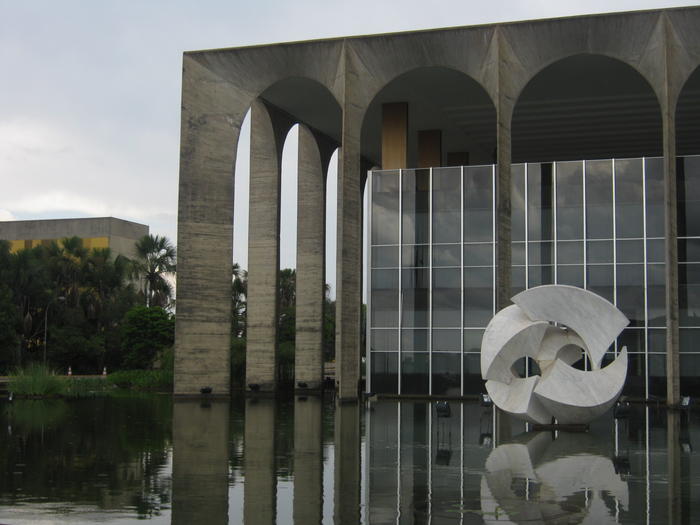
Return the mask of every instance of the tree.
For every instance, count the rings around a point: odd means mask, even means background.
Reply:
[[[246,297],[247,289],[247,271],[241,270],[239,265],[235,263],[232,270],[232,311],[231,309],[232,321],[231,334],[233,338],[245,338],[246,334],[246,327],[247,305]]]
[[[132,262],[133,276],[140,280],[146,307],[154,306],[167,307],[171,301],[173,289],[166,276],[176,271],[176,250],[170,240],[163,236],[149,234],[141,238],[136,244],[136,257]]]
[[[136,306],[127,312],[122,326],[122,344],[124,349],[123,364],[126,369],[147,369],[151,368],[155,359],[158,354],[173,345],[174,339],[174,318],[162,308],[157,306],[150,307]]]

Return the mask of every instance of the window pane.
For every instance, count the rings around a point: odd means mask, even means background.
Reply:
[[[612,265],[587,266],[587,289],[597,294],[611,302],[614,300],[614,282],[613,269]]]
[[[583,265],[572,265],[568,266],[558,266],[557,273],[557,283],[567,285],[579,287],[583,288],[584,282],[584,269]]]
[[[526,265],[525,242],[516,242],[511,244],[511,256],[513,265]]]
[[[527,164],[527,171],[528,205],[528,236],[529,240],[552,240],[553,215],[552,212],[553,190],[553,185],[552,164],[545,163],[543,164]]]
[[[622,348],[626,346],[629,353],[641,353],[645,352],[645,347],[644,340],[645,334],[643,329],[639,329],[625,328],[617,339],[618,348],[617,346],[618,353],[622,351]]]
[[[511,166],[511,237],[512,241],[525,241],[525,190],[524,184],[525,178],[525,164],[517,164]]]
[[[393,353],[373,352],[371,355],[371,388],[373,392],[387,394],[398,394],[398,353]]]
[[[442,395],[452,397],[459,397],[461,394],[461,379],[460,375],[461,359],[459,354],[439,353],[432,353],[433,364],[432,371],[433,376],[432,387],[432,395]]]
[[[630,321],[629,326],[643,326],[645,317],[644,310],[644,276],[643,265],[639,264],[630,264],[618,267],[617,276],[617,307],[627,316]]]
[[[426,352],[429,350],[428,343],[428,329],[401,329],[401,352]]]
[[[477,395],[485,392],[484,382],[481,377],[480,358],[479,354],[464,354],[464,395]]]
[[[583,241],[566,241],[564,242],[557,242],[557,264],[583,264]]]
[[[461,269],[449,269],[437,269],[433,270],[433,295],[432,299],[433,315],[432,325],[436,327],[460,327],[461,313]]]
[[[372,258],[372,268],[394,268],[398,267],[398,262],[399,246],[376,246],[371,248]]]
[[[461,330],[439,329],[435,329],[432,333],[432,352],[461,352]]]
[[[386,172],[374,172],[372,176],[372,244],[397,244],[399,240],[399,171],[388,171]]]
[[[650,354],[648,357],[648,369],[649,395],[650,397],[655,396],[661,398],[666,398],[667,393],[666,388],[666,356]]]
[[[682,355],[680,358],[680,388],[683,395],[688,395],[697,396],[700,392],[700,355]]]
[[[583,162],[558,162],[556,166],[557,192],[557,239],[583,239]]]
[[[528,287],[530,288],[543,285],[553,284],[553,266],[530,266],[528,269]]]
[[[511,294],[514,295],[526,289],[526,285],[525,280],[526,275],[524,267],[511,267]]]
[[[677,212],[678,236],[700,236],[700,157],[686,157],[679,160],[677,167],[677,192],[678,208]]]
[[[587,241],[587,263],[612,263],[614,258],[613,241]]]
[[[492,241],[493,217],[493,193],[492,189],[493,183],[493,171],[491,166],[465,167],[464,192],[464,204],[465,208],[464,225],[464,240],[468,242],[481,241]]]
[[[648,332],[648,353],[665,353],[666,349],[666,329],[649,329]]]
[[[654,239],[647,241],[647,262],[665,262],[665,239]]]
[[[489,268],[466,268],[464,271],[465,286],[464,297],[464,326],[471,327],[485,327],[491,319],[493,315],[493,271]]]
[[[681,326],[700,326],[700,265],[694,264],[678,264],[679,280],[679,321]]]
[[[446,243],[461,242],[461,168],[435,168],[433,172],[433,243]]]
[[[402,244],[423,244],[429,242],[429,194],[430,172],[426,169],[418,170],[404,170],[402,184]]]
[[[402,326],[409,327],[428,327],[429,269],[412,269],[410,270],[402,270]]]
[[[390,351],[397,352],[399,348],[398,345],[398,330],[385,329],[379,330],[373,329],[371,332],[371,351]]]
[[[642,159],[615,160],[615,175],[616,221],[617,237],[643,237],[643,198]]]
[[[647,266],[647,296],[648,322],[649,326],[665,326],[666,322],[665,299],[665,265],[657,264],[651,264]]]
[[[429,245],[409,245],[407,246],[402,246],[401,250],[402,262],[402,267],[429,267],[430,251]]]
[[[484,330],[464,329],[464,353],[473,352],[480,353],[481,349],[481,344],[484,332]]]
[[[454,245],[433,245],[433,266],[461,266],[461,244],[456,244]]]
[[[466,244],[464,247],[464,266],[492,266],[493,262],[493,243],[483,243],[481,244]]]
[[[678,258],[679,262],[700,262],[700,239],[678,239]]]
[[[700,345],[698,345],[698,339],[700,336],[700,330],[693,328],[681,328],[679,331],[679,351],[682,353],[700,353]]]
[[[647,158],[645,162],[646,190],[646,212],[647,216],[646,221],[647,237],[662,237],[665,235],[664,218],[664,211],[663,160],[662,158]]]
[[[612,177],[612,161],[608,160],[600,161],[586,161],[585,165],[586,171],[585,177],[586,181],[586,223],[587,237],[591,239],[609,239],[613,237],[613,211],[612,206],[613,202]]]
[[[399,275],[398,270],[372,270],[372,286],[371,307],[372,313],[371,326],[376,327],[398,327],[398,303],[399,299],[398,280]]]
[[[617,240],[617,263],[639,262],[640,263],[644,261],[644,245],[642,240]]]
[[[402,394],[428,395],[429,353],[422,353],[402,352],[401,357],[402,361],[401,380],[402,385],[401,390]]]
[[[553,242],[528,242],[528,251],[527,256],[529,265],[548,265],[553,263]]]

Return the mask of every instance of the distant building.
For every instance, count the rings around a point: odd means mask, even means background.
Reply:
[[[58,219],[38,220],[0,221],[0,239],[9,241],[11,245],[11,251],[14,252],[69,237],[77,236],[83,240],[84,245],[87,249],[100,248],[110,248],[114,257],[121,255],[132,258],[135,254],[135,242],[149,233],[149,226],[112,217],[92,218]]]

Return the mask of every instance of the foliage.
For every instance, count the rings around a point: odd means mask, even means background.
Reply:
[[[68,397],[77,398],[88,397],[92,397],[109,394],[114,388],[113,384],[109,383],[104,377],[79,377],[73,376],[64,378],[65,384],[64,396]]]
[[[295,349],[295,343],[292,341],[284,341],[279,343],[278,356],[278,365],[277,369],[278,377],[278,383],[280,387],[293,387],[294,375]]]
[[[245,383],[246,351],[246,340],[242,338],[233,337],[231,341],[231,382],[233,387],[244,387]]]
[[[169,306],[173,293],[173,287],[168,279],[168,275],[174,273],[176,269],[176,249],[166,237],[148,234],[136,242],[136,256],[132,263],[132,271],[135,278],[139,279],[142,284],[141,291],[143,295],[145,306],[159,306],[164,308]]]
[[[66,387],[65,381],[44,365],[33,363],[24,368],[18,369],[10,375],[8,389],[16,395],[25,396],[56,396],[64,394]]]
[[[232,270],[232,317],[231,332],[232,338],[246,338],[246,328],[247,306],[246,298],[247,290],[247,272],[240,269],[239,264],[234,264]]]
[[[173,344],[174,340],[174,318],[161,307],[151,307],[135,306],[125,316],[122,328],[122,344],[125,349],[123,359],[123,367],[127,369],[150,369],[157,355]]]
[[[157,391],[168,391],[172,389],[173,383],[173,369],[159,369],[157,370],[123,370],[112,373],[107,376],[107,381],[112,384],[120,388],[136,390]]]

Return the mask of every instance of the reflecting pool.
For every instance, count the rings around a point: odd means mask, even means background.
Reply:
[[[180,524],[323,524],[620,523],[700,523],[700,460],[694,450],[700,438],[700,414],[671,412],[653,406],[635,405],[629,418],[614,420],[612,413],[593,423],[586,433],[532,432],[525,424],[475,402],[452,402],[439,409],[435,402],[383,400],[362,404],[342,404],[312,396],[285,399],[177,400],[160,395],[65,401],[0,401],[0,524],[70,523],[133,523],[140,521]]]

